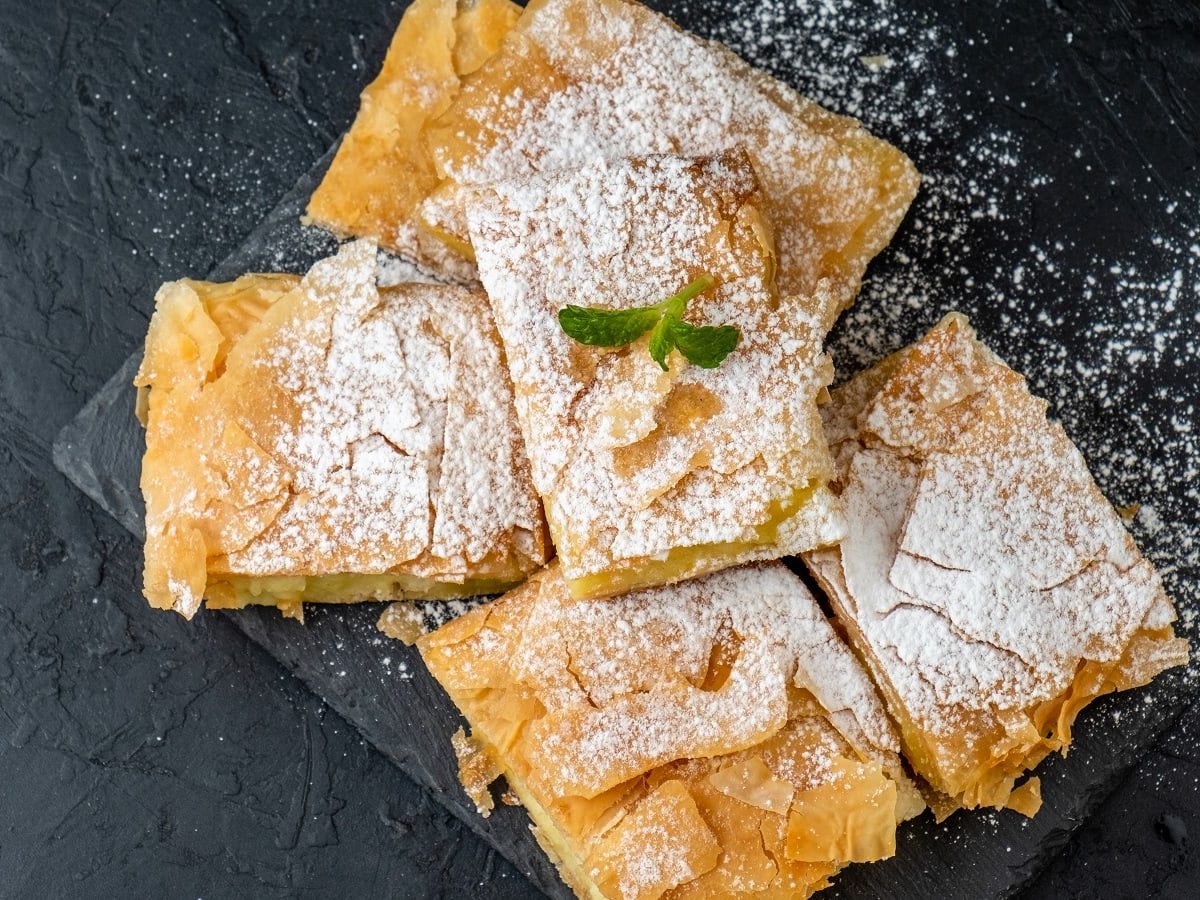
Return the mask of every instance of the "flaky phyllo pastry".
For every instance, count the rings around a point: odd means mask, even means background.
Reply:
[[[1019,376],[979,343],[963,316],[949,315],[928,336],[835,390],[825,421],[839,470],[837,482],[849,524],[842,544],[807,556],[810,567],[831,597],[840,621],[874,676],[900,729],[907,758],[935,793],[930,802],[942,816],[959,806],[1008,806],[1032,815],[1041,802],[1036,778],[1013,790],[1016,780],[1052,751],[1067,749],[1078,711],[1100,694],[1146,684],[1157,673],[1186,661],[1187,643],[1173,635],[1175,612],[1152,565],[1142,557],[1118,515],[1096,486],[1080,453]]]
[[[449,598],[496,592],[519,582],[547,559],[544,527],[524,456],[502,353],[482,294],[451,286],[416,284],[377,288],[375,243],[360,240],[314,266],[302,280],[286,275],[248,275],[229,285],[180,280],[160,289],[138,377],[147,441],[141,480],[146,506],[145,594],[153,605],[192,616],[205,596],[212,608],[271,603],[299,618],[303,602],[340,602],[389,597]]]
[[[812,292],[821,278],[831,279],[825,325],[851,300],[868,261],[888,243],[916,192],[919,178],[910,161],[895,148],[871,136],[857,121],[830,113],[718,45],[682,31],[663,16],[628,0],[531,0],[523,14],[507,0],[415,0],[402,21],[380,75],[364,92],[361,111],[309,207],[311,219],[338,232],[376,237],[386,247],[455,278],[471,277],[473,253],[465,215],[466,188],[610,158],[667,153],[714,154],[747,146],[766,190],[766,215],[773,221],[778,240],[780,284],[785,293]]]
[[[383,246],[431,270],[466,281],[473,277],[473,266],[442,242],[417,227],[417,207],[439,182],[422,130],[427,120],[445,111],[459,89],[462,77],[477,69],[493,53],[522,10],[507,0],[415,0],[405,12],[377,78],[363,92],[359,113],[339,147],[331,166],[309,202],[308,218],[338,234],[373,238]]]
[[[782,297],[774,285],[775,253],[761,190],[745,153],[712,158],[657,157],[599,163],[477,190],[467,208],[481,275],[502,337],[535,484],[542,498],[564,576],[577,596],[604,596],[641,586],[673,582],[745,561],[775,558],[830,543],[843,534],[837,504],[825,485],[832,472],[816,402],[833,375],[821,346],[829,287],[823,281],[812,295]],[[578,344],[564,333],[556,314],[567,304],[625,309],[662,300],[704,273],[714,277],[717,287],[689,302],[685,319],[696,326],[735,322],[741,333],[736,349],[714,370],[690,364],[676,351],[668,357],[669,371],[663,371],[647,353],[647,337],[616,350]]]
[[[441,185],[423,205],[422,216],[429,229],[459,247],[469,236],[462,210],[467,187],[614,158],[667,153],[716,154],[741,146],[748,148],[764,188],[765,212],[777,235],[780,289],[786,294],[813,292],[821,278],[832,279],[825,325],[851,300],[868,261],[889,242],[917,190],[919,176],[910,161],[892,146],[871,136],[857,121],[832,114],[766,74],[749,66],[726,48],[678,29],[670,20],[630,0],[532,0],[497,52],[466,80],[447,111],[427,125],[428,140]]]
[[[556,563],[498,601],[474,610],[417,642],[428,667],[461,709],[472,731],[455,737],[464,785],[484,815],[493,807],[488,785],[502,773],[533,819],[539,841],[581,898],[807,897],[847,863],[880,859],[894,854],[896,824],[924,808],[918,794],[901,770],[895,738],[871,682],[798,579],[778,562],[733,569],[677,585],[597,601],[572,599]]]

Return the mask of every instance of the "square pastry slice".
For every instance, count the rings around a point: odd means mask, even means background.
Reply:
[[[1096,486],[1082,456],[1059,425],[1047,419],[1045,402],[1031,395],[1024,380],[978,342],[964,317],[952,313],[920,341],[835,390],[826,418],[849,528],[842,544],[806,556],[814,575],[826,587],[839,619],[874,676],[901,733],[906,755],[919,775],[941,796],[930,801],[942,816],[958,807],[1009,806],[1031,814],[1040,805],[1036,778],[1014,790],[1015,781],[1052,751],[1067,750],[1076,713],[1098,695],[1145,684],[1159,672],[1186,661],[1187,644],[1173,634],[1174,609],[1152,564],[1142,557],[1118,515]]]
[[[459,247],[469,235],[463,213],[464,188],[589,163],[596,159],[674,153],[712,156],[743,145],[750,153],[765,190],[765,216],[774,224],[779,248],[779,283],[784,294],[813,292],[822,278],[834,284],[823,314],[826,327],[853,297],[868,261],[888,244],[918,189],[919,174],[902,152],[869,134],[857,121],[830,113],[717,44],[684,32],[665,17],[630,0],[532,0],[498,52],[468,78],[447,111],[429,123],[427,134],[441,184],[421,212],[431,231]]]
[[[473,280],[473,265],[417,226],[416,212],[421,201],[437,186],[439,180],[421,131],[428,120],[446,110],[459,89],[462,78],[479,67],[495,50],[522,10],[507,0],[416,0],[407,8],[388,51],[380,74],[362,93],[360,110],[349,132],[344,136],[327,173],[309,202],[308,219],[338,234],[373,238],[386,248],[430,270],[461,280]]]
[[[918,793],[902,772],[892,729],[867,675],[835,633],[800,580],[778,562],[733,569],[676,585],[633,593],[611,600],[573,600],[556,563],[494,603],[478,608],[417,641],[428,668],[463,712],[472,732],[454,737],[464,785],[484,816],[493,807],[489,784],[502,773],[535,822],[535,834],[567,883],[583,898],[807,897],[847,863],[880,859],[894,854],[896,824],[924,809]]]
[[[346,602],[374,598],[448,598],[495,592],[518,583],[545,563],[547,548],[540,505],[531,485],[499,344],[483,294],[451,286],[415,284],[376,288],[376,245],[360,240],[314,266],[302,281],[289,275],[249,275],[227,285],[182,280],[160,288],[138,377],[147,442],[141,481],[146,504],[145,593],[152,605],[193,616],[204,597],[213,608],[269,603],[298,618],[304,602]]]
[[[599,596],[681,580],[742,562],[793,554],[836,541],[842,534],[841,514],[825,483],[833,472],[816,403],[833,375],[821,347],[826,283],[805,297],[781,298],[774,284],[775,255],[761,189],[744,152],[712,158],[655,157],[603,162],[476,190],[467,209],[481,275],[502,337],[536,486],[542,497],[564,576],[577,596]],[[655,304],[706,273],[717,286],[689,302],[684,320],[693,325],[733,324],[741,330],[737,347],[717,368],[705,369],[672,352],[665,372],[649,355],[646,336],[621,349],[585,346],[564,334],[557,315],[567,305],[625,308]]]

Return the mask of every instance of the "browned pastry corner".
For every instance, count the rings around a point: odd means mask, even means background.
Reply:
[[[460,88],[461,81],[492,55],[522,10],[508,0],[416,0],[406,10],[377,77],[363,92],[358,116],[342,140],[329,169],[308,204],[307,219],[340,235],[372,238],[386,248],[435,273],[463,282],[473,280],[473,267],[458,254],[417,226],[417,207],[440,182],[422,132],[426,122],[445,111]]]

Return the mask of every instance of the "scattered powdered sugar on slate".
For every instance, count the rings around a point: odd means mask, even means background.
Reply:
[[[935,142],[947,118],[944,94],[928,77],[930,62],[939,55],[952,59],[958,51],[938,27],[929,22],[921,22],[908,11],[897,10],[891,0],[873,0],[867,3],[832,0],[731,0],[722,21],[707,36],[722,41],[744,59],[800,89],[807,96],[833,111],[858,118],[871,130],[907,140],[906,153]],[[678,4],[685,12],[688,4]]]
[[[1200,197],[1185,188],[1169,198],[1145,190],[1138,201],[1168,228],[1147,233],[1110,255],[1082,237],[1066,215],[1046,239],[1048,217],[1038,211],[1061,204],[1063,183],[1039,165],[1043,151],[1024,135],[990,125],[976,110],[1011,100],[968,85],[962,58],[976,50],[975,40],[888,0],[734,0],[722,21],[705,32],[835,111],[850,114],[912,156],[924,176],[923,187],[894,243],[873,267],[855,306],[845,315],[829,341],[841,381],[920,335],[949,309],[969,314],[986,342],[1027,379],[1081,449],[1104,492],[1118,505],[1142,503],[1131,530],[1164,575],[1186,631],[1196,635],[1200,560],[1200,438],[1194,424],[1200,400]],[[1103,190],[1102,176],[1079,149],[1067,152],[1080,163],[1072,175],[1082,192]],[[672,8],[686,20],[687,3]],[[978,102],[959,108],[974,93]]]
[[[446,623],[463,615],[471,610],[490,602],[491,598],[482,597],[456,600],[416,601],[405,601],[404,606],[411,607],[411,619],[419,628],[420,633],[428,633],[436,630]]]

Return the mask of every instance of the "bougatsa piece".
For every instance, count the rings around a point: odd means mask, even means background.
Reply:
[[[668,583],[751,560],[771,559],[834,542],[843,534],[840,512],[825,484],[833,472],[816,404],[833,375],[822,349],[822,312],[830,288],[823,281],[813,295],[785,298],[775,289],[775,250],[763,212],[764,197],[747,155],[739,151],[713,158],[660,157],[607,161],[475,190],[468,210],[480,271],[503,342],[536,487],[542,497],[564,576],[577,596],[605,596],[643,586]],[[684,320],[693,326],[737,325],[737,347],[714,369],[690,364],[678,350],[671,352],[665,372],[647,350],[653,331],[623,348],[584,346],[564,332],[558,314],[569,305],[623,309],[652,305],[705,275],[716,285],[688,301]]]
[[[304,603],[393,598],[454,598],[496,592],[519,582],[547,560],[543,519],[523,451],[498,339],[483,294],[452,286],[417,284],[376,287],[376,245],[360,240],[314,266],[303,280],[287,275],[249,275],[227,285],[183,280],[162,286],[136,382],[148,438],[141,479],[147,508],[145,592],[152,605],[193,616],[205,596],[211,608],[269,604],[300,618]]]
[[[807,897],[847,864],[892,856],[897,823],[923,809],[919,795],[902,770],[894,734],[870,680],[797,577],[779,563],[758,564],[607,600],[574,600],[555,562],[514,591],[417,640],[426,664],[466,717],[472,733],[455,737],[465,787],[485,816],[493,804],[486,784],[501,771],[533,819],[539,841],[581,898]]]
[[[311,198],[306,215],[315,223],[342,235],[374,238],[382,246],[436,272],[462,280],[473,278],[473,268],[458,255],[417,227],[416,212],[419,204],[436,186],[439,180],[421,130],[429,119],[445,111],[460,88],[461,79],[478,68],[495,50],[522,10],[508,0],[416,0],[407,9],[388,50],[381,72],[362,94],[359,113],[341,143],[329,169]]]
[[[668,153],[717,154],[743,145],[750,153],[765,190],[765,217],[773,223],[779,248],[779,284],[784,294],[813,292],[823,278],[833,283],[821,316],[826,329],[853,297],[869,260],[889,243],[918,188],[919,174],[899,150],[869,134],[857,121],[829,112],[768,75],[749,66],[723,46],[682,31],[665,17],[629,0],[532,0],[497,52],[465,81],[448,110],[427,125],[427,135],[441,184],[423,205],[422,215],[430,231],[470,255],[471,251],[464,206],[470,187],[584,164],[598,159]]]
[[[1174,609],[1152,564],[1142,557],[1116,512],[1094,483],[1081,454],[1059,425],[1046,419],[1046,403],[1030,394],[1024,379],[978,342],[966,319],[952,313],[924,338],[835,390],[826,412],[827,433],[838,464],[837,484],[850,526],[841,546],[810,553],[805,560],[829,594],[842,624],[873,673],[899,727],[907,758],[932,790],[931,805],[943,816],[960,807],[1009,806],[1032,816],[1041,802],[1036,778],[1013,790],[1017,780],[1052,751],[1066,752],[1078,711],[1102,693],[1136,687],[1187,659],[1187,643],[1173,635]]]

